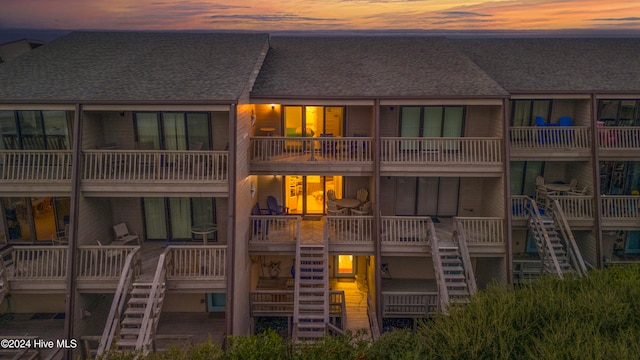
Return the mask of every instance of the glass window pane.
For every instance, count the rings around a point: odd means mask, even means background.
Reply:
[[[599,121],[613,121],[617,120],[618,108],[619,100],[600,100],[599,105]]]
[[[290,137],[298,137],[302,136],[302,107],[298,106],[285,106],[284,109],[285,133],[285,136]]]
[[[169,198],[170,221],[171,225],[171,239],[192,239],[191,227],[192,229],[190,202],[188,198]]]
[[[513,112],[511,123],[512,126],[532,126],[531,117],[531,101],[527,100],[517,100],[513,101],[512,100]]]
[[[136,125],[138,148],[142,150],[160,150],[160,137],[158,125],[158,113],[135,113],[136,121]]]
[[[324,108],[317,106],[305,106],[305,137],[319,137],[324,131]]]
[[[536,100],[533,102],[532,119],[532,124],[535,124],[535,117],[540,116],[544,119],[545,123],[549,123],[549,118],[551,101],[547,100]]]
[[[396,184],[396,216],[409,215],[416,215],[416,177],[398,177]]]
[[[167,240],[166,225],[166,220],[165,203],[163,198],[143,198],[146,233],[147,239],[160,239]]]
[[[44,137],[41,118],[40,111],[19,111],[18,115],[22,144],[22,149],[27,150],[44,150],[45,146]]]
[[[424,123],[422,137],[440,137],[442,133],[442,122],[443,108],[439,106],[437,107],[424,107]]]
[[[537,177],[542,175],[542,170],[545,162],[535,161],[529,161],[525,163],[525,177],[524,181],[523,194],[530,196],[535,196],[535,192],[536,186],[535,181]]]
[[[510,163],[510,195],[522,195],[524,176],[524,168],[525,162],[517,161]]]
[[[66,150],[70,149],[69,132],[67,119],[67,115],[65,111],[43,111],[45,133],[47,140],[47,149],[52,150]]]
[[[463,134],[463,123],[464,107],[446,107],[444,110],[444,121],[442,135],[444,137],[461,137]]]
[[[419,129],[420,130],[420,107],[402,107],[401,122],[400,137],[420,137]]]
[[[211,150],[210,140],[209,121],[207,114],[203,113],[187,113],[187,128],[189,140],[189,149],[194,151],[192,144],[200,144],[200,150]]]
[[[18,139],[17,134],[17,129],[14,115],[14,111],[0,111],[0,133],[2,136],[3,140],[0,144],[0,149],[15,150],[19,149]]]
[[[333,134],[335,136],[343,136],[343,119],[344,107],[326,107],[325,112],[325,133]]]
[[[162,114],[163,121],[164,141],[164,149],[169,150],[186,150],[187,148],[186,138],[185,115],[184,113],[165,113]]]
[[[216,224],[215,198],[191,198],[191,203],[193,214],[193,225]],[[209,240],[217,240],[217,233],[207,235]],[[198,234],[194,234],[193,238],[199,240],[203,238],[203,236]]]

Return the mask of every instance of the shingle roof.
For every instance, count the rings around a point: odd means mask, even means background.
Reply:
[[[502,96],[507,93],[472,62],[444,38],[426,37],[382,37],[272,37],[271,46],[252,92],[252,97],[381,97],[420,97]]]
[[[475,39],[451,40],[455,44],[486,72],[508,91],[516,93],[567,92],[577,93],[596,92],[638,92],[640,88],[640,38],[606,38],[596,39],[574,38],[541,38],[539,39]]]
[[[105,101],[223,101],[237,99],[248,82],[262,51],[268,42],[268,34],[189,33],[123,32],[79,32],[70,34],[39,48],[12,62],[0,67],[0,100]]]

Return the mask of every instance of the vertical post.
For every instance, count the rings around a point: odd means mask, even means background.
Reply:
[[[592,164],[594,191],[594,201],[593,205],[595,206],[595,229],[594,229],[596,237],[596,262],[595,266],[599,268],[603,267],[602,244],[602,199],[600,193],[599,144],[599,130],[597,126],[598,100],[594,94],[591,94],[591,122],[590,126],[592,134],[591,138],[592,142],[591,151],[592,149]]]
[[[375,310],[379,328],[382,328],[382,292],[381,257],[380,223],[381,219],[380,212],[380,99],[374,99],[374,128],[372,142],[373,147],[372,150],[374,169],[374,188],[375,200],[373,208],[373,217],[374,221],[373,226],[374,256],[375,292]]]
[[[508,98],[503,98],[503,145],[501,151],[503,152],[504,166],[503,165],[504,173],[503,177],[504,181],[503,188],[504,200],[504,220],[506,223],[504,227],[503,239],[505,239],[506,253],[506,265],[507,283],[512,286],[513,282],[513,256],[512,233],[512,217],[511,204],[512,202],[510,190],[510,143],[510,102]]]

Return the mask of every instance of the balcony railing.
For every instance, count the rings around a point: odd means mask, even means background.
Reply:
[[[504,219],[497,217],[455,217],[454,219],[460,226],[457,228],[461,231],[463,231],[468,245],[495,245],[504,244]]]
[[[83,179],[92,181],[147,182],[228,182],[228,151],[190,151],[184,150],[180,151],[128,150],[84,150],[84,156]]]
[[[590,128],[586,126],[543,126],[539,127],[510,127],[511,148],[537,149],[588,149],[591,143],[590,138]]]
[[[69,150],[9,150],[11,151],[3,150],[0,153],[0,174],[2,181],[13,182],[65,182],[70,181],[72,172],[72,152]]]
[[[382,245],[401,245],[405,246],[418,245],[429,245],[429,225],[432,220],[428,217],[417,217],[395,216],[383,216],[381,219],[381,241]]]
[[[250,161],[255,163],[266,162],[286,162],[293,163],[313,161],[338,163],[369,162],[373,162],[372,151],[372,138],[358,137],[316,137],[312,138],[294,137],[251,137],[251,145]]]
[[[214,280],[226,280],[226,270],[227,245],[205,246],[184,246],[169,246],[168,251],[167,260],[168,264],[167,275],[167,280],[182,280],[186,279],[195,280],[199,279]]]
[[[512,220],[527,220],[529,215],[527,210],[529,201],[529,197],[526,195],[512,195],[511,205],[512,204],[511,210],[512,214]]]
[[[438,296],[437,292],[425,292],[421,291],[411,292],[405,291],[401,292],[391,291],[382,291],[382,298],[383,304],[382,314],[383,318],[427,318],[435,315],[438,311]]]
[[[257,245],[262,244],[266,245],[271,244],[295,244],[297,239],[300,235],[300,226],[301,218],[298,216],[250,216],[251,229],[250,238],[250,243]]]
[[[136,246],[81,246],[78,250],[78,266],[77,275],[79,280],[102,279],[109,279],[118,280],[122,273],[124,265],[129,254],[135,251],[135,255],[133,259],[133,266],[137,275],[140,271],[141,263],[140,253],[136,250],[140,248]]]
[[[330,244],[365,244],[369,245],[373,244],[373,216],[327,216],[326,218],[327,234]]]
[[[640,149],[640,127],[598,127],[599,148],[603,150],[636,150]]]
[[[567,220],[571,221],[580,220],[591,220],[595,219],[595,213],[594,199],[592,195],[558,195],[556,196],[550,196],[551,199],[557,200],[565,215]]]
[[[65,246],[14,246],[11,250],[10,254],[11,258],[8,278],[11,280],[65,280],[67,273],[67,266],[68,248]]]
[[[444,137],[432,138],[388,137],[381,139],[381,161],[389,163],[421,163],[456,164],[498,164],[502,162],[501,139],[474,137]]]
[[[603,220],[608,221],[614,220],[617,221],[637,221],[640,227],[640,196],[626,195],[602,195],[601,199],[602,203],[602,207],[601,211]]]
[[[250,292],[250,304],[251,316],[292,316],[294,307],[294,290],[257,290]],[[346,316],[345,297],[343,290],[333,290],[329,292],[329,311],[331,317],[342,316]]]

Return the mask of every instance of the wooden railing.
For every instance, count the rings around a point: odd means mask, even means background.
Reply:
[[[563,210],[567,220],[593,220],[595,216],[594,196],[590,195],[556,195],[548,197],[552,200],[557,200],[560,206]]]
[[[136,250],[140,248],[136,246],[80,246],[77,253],[78,257],[77,275],[79,279],[85,280],[90,279],[120,278],[129,254],[135,253],[132,264],[134,271],[134,275],[140,273],[141,263],[140,253]]]
[[[466,243],[470,245],[489,245],[504,244],[504,219],[497,217],[455,217],[454,222],[458,224],[459,230],[464,232]]]
[[[72,172],[72,152],[67,150],[0,150],[0,179],[4,181],[19,182],[66,182],[70,181]]]
[[[331,162],[345,163],[352,162],[373,162],[372,149],[372,138],[360,137],[251,137],[250,162],[269,162],[273,161],[282,162],[304,162],[308,161]]]
[[[621,220],[638,221],[638,225],[640,226],[640,196],[626,195],[601,195],[602,208],[601,211],[603,220]]]
[[[328,231],[326,233],[330,244],[373,244],[373,216],[327,216],[326,218]]]
[[[444,270],[440,253],[438,236],[437,236],[433,222],[431,220],[428,224],[429,228],[431,248],[431,255],[433,263],[435,276],[438,289],[439,310],[443,313],[448,314],[447,307],[449,303],[449,295],[444,274]]]
[[[535,200],[528,198],[529,204],[526,208],[530,218],[528,224],[530,231],[534,234],[536,246],[540,259],[540,263],[544,272],[557,275],[562,279],[564,277],[561,269],[545,225],[543,221],[542,216]]]
[[[13,265],[13,271],[8,278],[15,280],[65,280],[67,273],[67,268],[68,246],[13,246],[10,253]]]
[[[378,318],[376,309],[374,305],[373,300],[370,293],[367,293],[367,310],[369,321],[369,328],[370,326],[372,340],[377,340],[381,335],[380,324]]]
[[[191,279],[226,280],[226,271],[227,245],[217,245],[215,246],[169,246],[167,256],[167,280]]]
[[[121,314],[127,301],[128,293],[135,277],[135,272],[134,259],[140,247],[137,247],[127,255],[122,271],[117,288],[116,289],[107,319],[100,341],[96,356],[99,358],[101,356],[110,350],[112,344],[117,331],[120,327]]]
[[[301,216],[284,216],[254,215],[250,217],[251,228],[250,241],[254,244],[295,244],[296,240],[300,235],[300,230]]]
[[[147,355],[152,350],[151,345],[154,340],[155,333],[158,324],[164,298],[165,291],[166,269],[166,260],[168,248],[159,257],[155,273],[146,305],[139,332],[135,349],[137,351],[141,351],[143,355]]]
[[[524,220],[528,219],[526,208],[528,203],[528,195],[511,195],[511,202],[512,206],[511,208],[512,220]]]
[[[400,292],[396,291],[382,291],[382,314],[383,318],[426,318],[431,317],[437,313],[439,301],[437,292],[432,292],[420,291],[414,292],[404,291]]]
[[[572,231],[568,223],[565,213],[559,203],[558,199],[552,199],[551,213],[556,227],[559,231],[560,238],[567,253],[567,256],[572,267],[579,276],[585,276],[587,272],[587,269],[579,249],[577,245]]]
[[[398,245],[429,245],[430,228],[428,224],[432,223],[430,217],[385,216],[381,216],[381,241],[383,245],[387,245],[391,244]]]
[[[470,296],[477,292],[477,286],[473,270],[473,266],[467,245],[468,240],[467,236],[470,231],[465,227],[470,224],[474,224],[474,222],[469,222],[461,218],[454,217],[454,226],[453,241],[458,247],[460,253],[464,271],[465,281],[467,284]],[[479,227],[484,229],[486,227]]]
[[[293,316],[294,306],[294,290],[257,290],[250,292],[250,306],[251,316]],[[346,299],[343,290],[331,290],[329,293],[329,306],[331,317],[335,317],[339,316],[346,319]]]
[[[193,151],[187,150],[177,151],[133,150],[84,150],[83,179],[95,181],[148,182],[160,181],[165,182],[228,182],[228,151]]]
[[[498,164],[502,162],[502,140],[497,138],[469,137],[438,137],[434,138],[408,137],[387,137],[381,139],[381,161],[397,163],[431,163],[454,164]]]
[[[591,143],[590,138],[590,128],[586,126],[542,126],[538,127],[510,127],[510,139],[512,148],[543,149],[569,148],[572,149],[588,149]]]
[[[329,292],[329,319],[328,328],[330,333],[337,334],[343,334],[347,328],[348,318],[347,320],[346,302],[346,298],[343,290],[335,290]],[[332,316],[332,314],[339,314],[340,322],[337,321],[338,316]]]
[[[600,127],[598,130],[599,145],[600,149],[623,150],[636,150],[640,149],[640,127]]]

